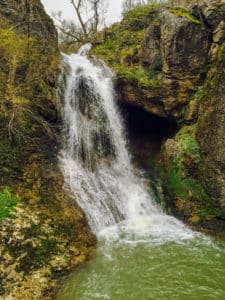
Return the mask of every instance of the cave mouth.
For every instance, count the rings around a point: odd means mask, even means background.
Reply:
[[[149,158],[151,155],[155,155],[159,153],[162,145],[163,141],[172,136],[175,131],[177,126],[175,121],[152,114],[146,112],[143,108],[130,105],[124,104],[120,106],[122,116],[124,120],[128,139],[129,143],[130,149],[135,158],[142,160]]]

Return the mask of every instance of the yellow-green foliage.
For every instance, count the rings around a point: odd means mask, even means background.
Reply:
[[[184,17],[186,18],[193,23],[199,25],[201,24],[201,21],[190,13],[189,11],[185,10],[182,8],[174,8],[169,10],[170,12],[171,13],[179,17]]]
[[[25,34],[21,33],[18,28],[9,23],[0,16],[0,132],[0,172],[1,184],[4,186],[15,186],[18,180],[22,179],[23,168],[31,150],[35,148],[40,143],[40,139],[44,139],[48,140],[52,131],[48,121],[54,119],[56,115],[53,99],[52,87],[54,84],[54,75],[58,61],[57,53],[50,49],[46,49],[41,40],[30,38]]]
[[[36,40],[28,37],[24,34],[19,33],[3,19],[0,19],[0,122],[8,131],[9,136],[22,137],[29,135],[33,135],[30,120],[32,120],[40,125],[41,120],[37,112],[41,108],[43,107],[43,111],[46,110],[46,99],[51,97],[49,94],[46,80],[48,76],[48,72],[51,73],[53,68],[54,60],[50,58],[48,54],[42,54],[41,47],[43,46]],[[46,127],[46,124],[42,123],[41,127]]]
[[[0,104],[1,110],[1,114],[4,114],[5,116],[9,115],[10,119],[9,124],[9,133],[11,134],[13,130],[13,124],[15,120],[22,121],[23,108],[30,102],[24,95],[23,90],[23,86],[24,82],[17,81],[16,78],[20,76],[19,72],[22,68],[26,67],[28,52],[28,43],[33,42],[29,39],[28,39],[23,35],[18,36],[12,29],[0,29],[0,49],[1,63],[4,67],[1,78],[2,83],[1,90],[1,100]]]
[[[153,14],[153,9],[157,6],[151,5],[147,5],[145,6],[139,6],[132,10],[124,14],[124,17],[121,23],[115,24],[109,29],[105,30],[105,40],[102,44],[98,44],[94,46],[92,53],[104,60],[112,67],[119,77],[135,82],[140,86],[144,87],[153,86],[159,86],[161,83],[161,74],[157,73],[150,73],[140,64],[141,44],[145,34],[145,30],[154,20],[150,19]]]

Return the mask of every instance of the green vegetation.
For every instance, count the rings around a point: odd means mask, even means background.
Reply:
[[[181,170],[180,167],[181,162],[179,160],[175,159],[171,161],[166,178],[166,181],[168,189],[172,194],[174,196],[182,199],[186,201],[193,200],[201,203],[202,204],[206,203],[209,199],[201,185],[196,179],[184,177],[184,174],[185,170],[183,164]]]
[[[174,9],[170,9],[169,12],[179,17],[184,17],[186,18],[193,23],[199,25],[201,24],[201,21],[190,13],[189,11],[181,8],[172,8]]]
[[[179,131],[175,137],[175,141],[177,142],[177,151],[173,158],[170,160],[166,177],[167,186],[170,191],[174,196],[189,200],[193,199],[201,202],[207,200],[207,197],[198,180],[194,175],[198,166],[200,162],[200,151],[198,143],[195,139],[195,135],[196,125],[190,126],[185,126]],[[189,173],[191,169],[191,178]]]
[[[0,220],[1,220],[6,217],[13,218],[13,212],[14,208],[16,205],[18,201],[18,199],[17,197],[12,195],[11,191],[7,186],[6,189],[5,187],[1,193],[0,191]]]
[[[41,39],[30,38],[25,34],[21,33],[17,27],[12,26],[4,17],[0,17],[0,128],[1,132],[0,143],[0,170],[1,184],[7,186],[15,186],[17,180],[22,178],[23,167],[31,148],[35,148],[39,139],[52,134],[52,129],[49,121],[54,120],[56,116],[56,111],[54,105],[53,91],[54,77],[58,62],[57,53],[54,53],[55,50],[49,50],[43,44]],[[48,45],[48,47],[54,47],[54,45]]]
[[[184,125],[174,137],[175,150],[163,149],[161,159],[158,163],[161,164],[158,168],[158,173],[166,187],[166,192],[168,197],[167,204],[175,206],[177,211],[181,211],[183,215],[185,214],[190,218],[190,222],[208,221],[215,219],[223,218],[225,212],[221,209],[218,209],[213,201],[206,192],[202,184],[200,175],[201,155],[199,146],[195,136],[197,125],[195,124],[188,126]],[[166,152],[170,154],[168,158]]]
[[[151,86],[152,87],[157,87],[161,86],[162,73],[160,72],[148,72],[146,69],[139,65],[135,66],[129,66],[125,68],[122,65],[118,67],[117,72],[117,77],[120,78],[126,79],[127,81],[137,83],[139,86],[143,88]]]
[[[41,42],[26,36],[25,34],[19,33],[3,19],[0,19],[0,75],[1,79],[0,88],[0,121],[8,131],[8,135],[10,139],[17,138],[27,139],[29,135],[33,136],[37,127],[47,128],[47,125],[38,113],[51,114],[45,100],[51,98],[48,82],[48,78],[56,66],[56,61],[53,57],[41,52]],[[31,127],[31,120],[33,125]]]
[[[200,151],[199,146],[195,138],[196,126],[196,124],[195,124],[191,126],[183,126],[180,131],[179,131],[175,137],[175,141],[178,142],[179,148],[179,156],[181,163],[184,163],[184,161],[188,156],[197,165],[200,161]],[[184,159],[184,155],[186,156]]]
[[[206,92],[202,86],[198,86],[200,87],[197,87],[193,95],[191,97],[191,101],[192,99],[198,103],[201,103],[202,99],[206,94]]]
[[[107,63],[116,73],[118,78],[122,78],[135,84],[142,87],[156,87],[161,86],[161,72],[150,72],[142,65],[141,60],[142,51],[141,46],[145,33],[145,29],[151,24],[159,22],[156,14],[154,14],[154,10],[157,5],[145,5],[143,6],[138,6],[124,14],[124,17],[121,23],[115,24],[110,28],[104,31],[104,42],[95,45],[92,51],[92,53],[107,62]]]
[[[133,31],[139,31],[145,29],[149,24],[149,19],[151,15],[152,10],[158,6],[158,5],[142,5],[138,6],[137,6],[131,10],[125,13],[124,14],[122,24],[122,26],[126,29]]]

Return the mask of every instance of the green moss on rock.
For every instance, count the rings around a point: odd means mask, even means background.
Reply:
[[[135,84],[135,82],[138,86],[151,87],[159,86],[161,83],[161,72],[149,72],[149,70],[142,65],[141,58],[141,44],[144,38],[146,29],[152,22],[152,20],[158,16],[154,15],[154,10],[158,5],[147,5],[145,6],[139,6],[132,10],[124,14],[122,22],[118,24],[114,24],[111,28],[105,31],[105,41],[102,43],[94,45],[91,53],[106,61],[109,66],[114,70],[118,78],[122,78]]]
[[[169,12],[179,17],[184,17],[186,18],[193,23],[199,25],[201,24],[201,21],[193,15],[189,11],[182,8],[172,8],[174,9],[169,9]]]

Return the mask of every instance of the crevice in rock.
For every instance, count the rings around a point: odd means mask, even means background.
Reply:
[[[152,114],[149,113],[140,107],[124,104],[123,103],[120,107],[124,120],[128,139],[130,148],[132,153],[136,159],[144,160],[151,156],[157,155],[160,151],[162,143],[168,138],[174,134],[177,129],[177,125],[175,121]]]

